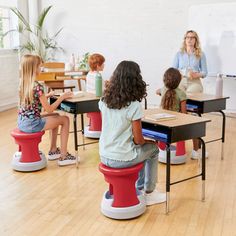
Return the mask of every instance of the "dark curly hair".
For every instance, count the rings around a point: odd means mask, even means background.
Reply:
[[[164,74],[164,76],[163,81],[165,86],[167,89],[167,90],[162,98],[161,105],[163,109],[172,110],[174,110],[174,108],[176,104],[176,94],[175,90],[178,86],[181,80],[181,76],[180,71],[174,68],[168,68]]]
[[[109,82],[105,86],[104,95],[102,99],[107,105],[108,108],[115,109],[120,109],[129,105],[133,101],[137,101],[141,102],[141,100],[147,96],[146,89],[146,84],[143,80],[141,74],[140,68],[138,64],[132,61],[121,61],[118,65],[113,73]]]

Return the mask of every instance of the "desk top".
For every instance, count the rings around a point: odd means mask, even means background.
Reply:
[[[189,99],[203,102],[205,101],[220,100],[228,99],[230,97],[226,97],[222,96],[221,97],[213,95],[201,93],[196,93],[192,94],[194,93],[189,94],[191,93],[187,94],[187,99]]]
[[[100,97],[96,97],[96,95],[92,93],[84,92],[84,96],[79,97],[69,98],[62,101],[73,103],[77,103],[87,101],[97,100],[98,102],[100,99]]]
[[[145,110],[145,116],[142,120],[142,127],[145,129],[160,133],[165,135],[165,137],[157,137],[154,139],[158,140],[163,141],[170,144],[171,143],[177,142],[182,140],[186,140],[205,136],[206,132],[206,122],[210,122],[210,119],[190,115],[161,109],[147,109],[149,110]],[[176,116],[176,119],[166,120],[161,121],[159,120],[147,119],[147,116],[152,114],[156,114],[157,113],[165,113],[172,114]]]
[[[199,123],[204,123],[212,121],[209,119],[191,115],[177,112],[161,109],[157,108],[159,109],[148,109],[144,111],[144,115],[145,115],[142,121],[163,126],[169,127],[171,128],[181,126],[189,125]],[[176,119],[164,120],[159,120],[149,119],[148,116],[153,114],[157,114],[158,113],[165,113],[172,114],[176,116]]]

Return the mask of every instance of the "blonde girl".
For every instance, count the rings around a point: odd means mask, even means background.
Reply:
[[[63,100],[72,96],[72,92],[67,92],[60,96],[53,104],[49,104],[47,99],[50,95],[45,95],[43,86],[35,80],[37,76],[40,72],[42,61],[40,57],[36,55],[23,55],[21,62],[21,74],[19,90],[19,98],[18,123],[18,127],[22,132],[32,133],[41,131],[46,130],[52,130],[50,150],[48,154],[48,160],[55,160],[59,158],[58,163],[60,166],[72,164],[76,163],[76,158],[67,152],[67,146],[69,130],[69,118],[66,116],[57,115],[41,117],[42,106],[46,112],[50,114],[56,109]],[[56,146],[58,130],[59,126],[61,126],[61,133],[60,138],[61,144],[60,149]]]

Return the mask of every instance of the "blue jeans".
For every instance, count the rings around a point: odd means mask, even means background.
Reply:
[[[135,147],[137,155],[137,158],[134,159],[130,161],[126,161],[114,160],[102,157],[101,156],[101,161],[103,164],[112,168],[125,168],[133,166],[139,163],[144,162],[144,166],[142,170],[139,173],[139,177],[136,186],[139,190],[143,189],[148,192],[150,192],[154,190],[156,186],[157,177],[157,173],[158,155],[159,151],[156,145],[151,143],[146,143],[143,145],[136,145]]]
[[[42,131],[44,127],[46,122],[45,118],[34,118],[32,119],[19,115],[17,121],[19,130],[23,132],[29,133],[33,133],[37,132]]]

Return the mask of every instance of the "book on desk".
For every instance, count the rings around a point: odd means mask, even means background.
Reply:
[[[167,113],[155,113],[157,114],[153,114],[145,116],[145,118],[150,120],[157,121],[164,121],[169,120],[176,119],[176,115]]]

